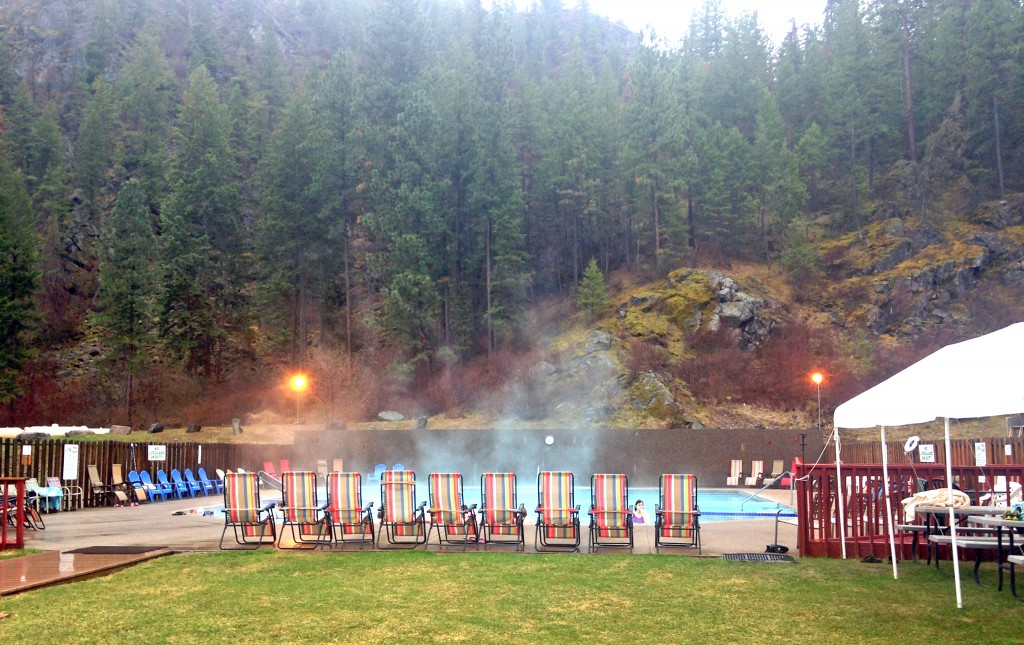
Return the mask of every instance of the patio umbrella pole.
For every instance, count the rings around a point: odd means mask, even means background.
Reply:
[[[844,499],[842,491],[841,460],[840,455],[840,445],[838,425],[834,429],[835,458],[837,473],[837,493],[839,505],[840,533],[842,559],[847,559],[846,544],[845,519],[845,510]]]
[[[895,538],[894,533],[890,483],[889,482],[887,449],[885,427],[883,424],[881,430],[883,473],[883,481],[885,493],[885,499],[890,548],[894,579],[898,579],[898,568],[896,555]]]
[[[951,538],[953,566],[956,592],[957,608],[963,609],[961,586],[956,529],[956,525],[952,501],[953,497],[953,483],[951,465],[952,454],[951,454],[950,431],[950,426],[949,417],[945,417],[945,454],[949,508],[949,522]]]

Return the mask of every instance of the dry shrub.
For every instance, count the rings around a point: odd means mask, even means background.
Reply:
[[[641,373],[655,371],[659,371],[665,366],[667,355],[665,348],[641,339],[630,339],[628,343],[628,352],[626,358],[626,366],[633,376]]]
[[[739,349],[736,335],[731,330],[721,329],[717,332],[702,329],[690,336],[690,344],[695,352],[695,358],[682,360],[672,366],[670,372],[676,377],[688,383],[693,393],[700,399],[705,401],[720,402],[731,400],[742,396],[741,380],[751,361],[751,355],[743,352]]]

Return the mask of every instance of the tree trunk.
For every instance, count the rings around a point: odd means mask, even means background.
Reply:
[[[351,280],[349,256],[349,251],[348,228],[346,224],[343,236],[343,257],[344,271],[345,293],[345,312],[346,334],[346,349],[348,366],[351,370],[353,357],[352,344],[352,303]]]
[[[999,196],[1004,198],[1005,194],[1004,175],[1002,160],[1001,145],[1000,124],[998,98],[994,90],[993,92],[993,111],[995,142],[995,152],[998,181]]]
[[[903,91],[905,118],[905,126],[907,131],[908,159],[917,162],[915,122],[913,110],[912,75],[910,56],[910,40],[909,27],[906,12],[901,9],[902,29],[902,46],[901,51],[903,67]]]
[[[494,337],[493,322],[491,314],[493,305],[492,300],[492,269],[491,246],[492,225],[490,220],[488,220],[486,234],[486,311],[488,346],[488,358],[490,358],[494,349]]]

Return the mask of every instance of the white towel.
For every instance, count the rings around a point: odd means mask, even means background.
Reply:
[[[906,523],[913,523],[916,516],[916,507],[921,506],[928,506],[960,508],[970,505],[970,498],[964,493],[954,489],[950,500],[948,487],[919,492],[901,501],[904,507],[904,517]]]

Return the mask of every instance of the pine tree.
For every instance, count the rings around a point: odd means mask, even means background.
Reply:
[[[20,393],[17,378],[25,364],[34,354],[29,336],[37,317],[34,296],[39,280],[36,264],[37,258],[37,242],[33,232],[32,205],[21,175],[0,152],[0,403],[5,403]]]
[[[203,66],[190,73],[190,82],[178,121],[177,154],[170,176],[171,192],[161,213],[163,224],[163,290],[161,304],[161,333],[166,345],[173,355],[182,359],[189,374],[215,380],[221,378],[227,354],[228,328],[239,329],[246,313],[240,261],[243,249],[238,209],[239,195],[233,156],[228,144],[230,124],[210,74]]]
[[[611,300],[607,290],[604,276],[597,264],[596,259],[592,258],[584,271],[582,280],[577,291],[577,306],[586,313],[592,319],[598,319],[607,313],[611,307]]]
[[[138,179],[132,179],[122,187],[106,231],[105,251],[102,255],[97,298],[97,309],[92,317],[100,328],[103,343],[107,350],[102,362],[108,373],[122,381],[126,402],[128,425],[132,423],[134,402],[134,383],[146,367],[152,343],[155,320],[156,286],[152,258],[156,243],[145,191]]]

